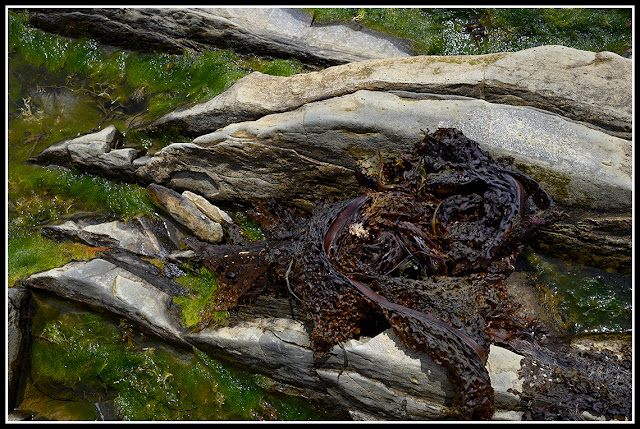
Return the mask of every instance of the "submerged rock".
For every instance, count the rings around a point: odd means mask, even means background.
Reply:
[[[6,332],[7,358],[7,364],[8,376],[7,380],[8,394],[7,401],[9,410],[13,409],[20,401],[20,397],[23,389],[22,382],[25,376],[25,367],[28,360],[27,356],[30,329],[27,327],[29,323],[29,308],[31,296],[29,291],[23,288],[17,287],[12,287],[7,289],[7,328]]]

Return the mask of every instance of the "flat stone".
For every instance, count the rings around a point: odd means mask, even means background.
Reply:
[[[83,228],[79,231],[79,235],[89,243],[102,240],[107,244],[110,240],[113,246],[119,247],[139,254],[151,257],[156,257],[167,254],[167,252],[156,236],[144,230],[137,225],[134,225],[120,221],[110,222],[87,226]]]
[[[486,366],[489,372],[492,385],[494,389],[494,399],[496,403],[503,404],[507,407],[511,406],[513,407],[517,406],[520,400],[518,396],[512,392],[517,391],[522,391],[522,382],[517,375],[521,365],[522,356],[512,352],[504,348],[490,345],[490,351]]]
[[[49,146],[36,156],[30,160],[39,163],[45,163],[45,162],[66,164],[79,161],[86,164],[88,159],[94,158],[109,151],[117,142],[121,137],[121,135],[114,125],[109,125],[100,131],[92,133],[85,134],[75,138],[67,139]]]

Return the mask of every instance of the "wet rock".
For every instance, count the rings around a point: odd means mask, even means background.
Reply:
[[[631,274],[632,268],[631,260],[632,250],[632,227],[633,221],[631,213],[600,213],[593,211],[582,212],[578,211],[570,214],[559,222],[540,232],[536,240],[536,247],[548,254],[552,254],[560,259],[572,261],[621,273]]]
[[[359,31],[344,25],[311,26],[312,17],[301,10],[282,8],[133,8],[63,9],[31,9],[29,15],[30,22],[37,27],[67,36],[81,37],[87,34],[104,43],[129,49],[137,49],[182,54],[185,49],[210,50],[214,47],[232,48],[238,51],[287,58],[294,57],[310,63],[323,65],[338,64],[372,58],[386,58],[408,56],[411,50],[406,42],[363,29]]]
[[[90,133],[56,143],[46,148],[38,155],[33,158],[33,160],[42,163],[48,162],[55,164],[62,163],[63,165],[71,160],[71,152],[75,153],[77,157],[88,158],[92,156],[96,157],[107,152],[116,146],[117,142],[122,138],[115,126],[111,125],[102,130],[94,133]],[[86,156],[77,155],[85,148]],[[68,149],[72,146],[72,150]]]
[[[288,319],[254,319],[223,328],[211,328],[187,336],[189,341],[212,354],[226,358],[272,377],[277,380],[298,386],[317,389],[324,385],[328,393],[355,410],[383,419],[436,419],[446,417],[450,411],[447,406],[453,395],[445,371],[424,354],[410,351],[403,347],[391,331],[386,331],[371,338],[366,337],[344,343],[343,348],[336,346],[322,363],[315,365],[307,331],[301,323]],[[518,362],[522,357],[493,346],[488,365],[497,380],[496,388],[503,393],[496,397],[496,407],[508,411],[518,400],[516,395],[507,391],[505,386],[518,385],[517,377],[513,371],[519,368]]]
[[[32,275],[25,280],[25,287],[48,290],[60,296],[107,310],[140,324],[166,340],[184,344],[183,333],[171,296],[123,268],[103,259],[97,258],[87,262],[81,261],[69,263],[61,267]]]
[[[175,220],[186,227],[199,238],[212,243],[216,243],[222,240],[223,234],[223,230],[221,224],[213,221],[206,215],[190,200],[184,197],[171,189],[151,183],[147,188],[149,194],[156,205],[165,211]]]
[[[292,110],[312,102],[345,95],[361,90],[390,91],[404,91],[416,97],[426,93],[455,95],[471,97],[494,103],[521,106],[530,106],[590,124],[604,132],[627,139],[631,138],[631,104],[632,97],[631,60],[609,52],[594,53],[561,46],[541,46],[516,52],[461,56],[422,56],[362,61],[328,68],[320,71],[285,77],[270,76],[255,72],[236,82],[229,90],[206,102],[171,112],[151,124],[148,129],[169,128],[193,137],[214,131],[231,123],[257,119],[265,115]]]

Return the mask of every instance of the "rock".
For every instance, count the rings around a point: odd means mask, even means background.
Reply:
[[[140,324],[166,340],[186,345],[183,336],[184,332],[180,322],[175,315],[176,311],[171,296],[159,290],[151,284],[123,268],[103,259],[97,258],[86,262],[82,261],[69,263],[61,267],[31,275],[24,281],[27,287],[47,290],[63,297],[94,306],[105,309]]]
[[[213,221],[221,224],[224,223],[233,223],[233,221],[229,215],[225,212],[214,205],[201,196],[194,193],[190,191],[183,191],[182,196],[188,199],[194,203],[197,207]]]
[[[156,205],[167,212],[172,218],[187,228],[199,238],[212,243],[216,243],[221,241],[223,236],[223,231],[222,226],[218,223],[213,221],[206,215],[190,200],[170,189],[152,183],[146,188],[149,194]]]
[[[111,149],[115,147],[122,137],[114,125],[110,125],[100,131],[86,134],[59,142],[52,145],[43,150],[43,151],[32,159],[40,163],[66,164],[71,161],[73,152],[76,159],[85,159],[98,156],[107,152]],[[86,155],[82,154],[86,151]]]
[[[82,37],[88,35],[106,44],[132,49],[168,52],[181,55],[185,49],[210,50],[215,47],[232,48],[237,51],[286,58],[296,58],[312,64],[331,65],[373,58],[384,58],[408,56],[411,51],[407,42],[363,29],[359,31],[344,25],[311,26],[312,17],[301,10],[282,8],[109,8],[89,9],[29,9],[29,19],[31,24],[44,30],[72,37]]]
[[[179,249],[179,242],[173,242],[168,231],[167,220],[142,216],[135,217],[127,221],[115,220],[104,222],[99,218],[84,218],[76,216],[74,220],[66,220],[56,224],[44,226],[41,231],[43,236],[61,241],[66,240],[78,241],[93,247],[112,247],[121,248],[145,256],[164,259],[170,252]]]
[[[25,364],[28,359],[25,359],[29,341],[28,336],[28,310],[30,303],[30,294],[28,290],[18,287],[12,287],[7,289],[7,335],[6,339],[7,353],[7,371],[8,369],[7,388],[9,409],[13,409],[20,401],[24,373],[23,369]]]
[[[190,174],[206,177],[201,183],[187,182],[206,197],[225,200],[233,197],[247,200],[261,198],[265,192],[275,198],[302,197],[313,199],[324,193],[314,185],[324,182],[331,187],[340,176],[348,178],[341,184],[346,191],[356,185],[352,171],[357,161],[375,154],[379,146],[385,153],[399,153],[412,146],[423,137],[423,130],[444,127],[456,127],[494,156],[510,156],[549,191],[556,200],[565,204],[601,209],[629,209],[631,198],[631,143],[559,116],[528,107],[489,103],[481,100],[465,98],[408,98],[390,93],[364,90],[347,95],[307,104],[298,109],[283,113],[268,115],[254,121],[234,123],[215,132],[198,137],[191,143],[172,144],[157,152],[145,166],[136,171],[146,181],[175,184]],[[305,189],[305,183],[312,173],[322,177]],[[252,182],[263,186],[242,186]]]
[[[535,247],[545,254],[549,254],[561,259],[631,275],[632,269],[631,257],[632,253],[632,229],[633,219],[631,214],[621,213],[603,213],[591,210],[589,211],[576,211],[567,214],[565,218],[538,233],[535,242]]]
[[[495,157],[511,157],[520,169],[540,183],[569,216],[554,226],[569,233],[539,236],[541,241],[549,243],[545,248],[576,257],[580,254],[593,255],[587,260],[601,264],[615,261],[614,266],[630,266],[630,234],[625,222],[606,224],[614,229],[582,228],[582,234],[570,233],[578,225],[591,223],[585,219],[586,213],[598,213],[599,217],[630,219],[632,180],[631,142],[611,135],[581,123],[531,107],[496,104],[473,98],[406,94],[362,90],[351,94],[310,103],[291,111],[264,116],[254,121],[238,122],[193,139],[193,143],[173,143],[155,154],[137,173],[141,181],[161,183],[176,189],[188,189],[203,195],[210,200],[225,201],[278,198],[313,202],[318,198],[343,198],[359,191],[353,171],[357,164],[375,170],[378,164],[377,147],[387,155],[399,154],[423,138],[423,130],[455,126]],[[599,247],[605,230],[608,246]]]
[[[519,400],[518,396],[513,393],[515,391],[522,391],[522,382],[517,375],[521,365],[522,356],[504,348],[493,345],[490,345],[490,353],[486,365],[490,375],[492,387],[494,388],[495,399],[496,403],[511,407],[517,407]]]
[[[293,149],[276,147],[258,142],[247,143],[230,141],[208,147],[187,143],[171,144],[155,154],[145,166],[137,170],[140,180],[150,183],[160,183],[177,190],[192,190],[211,200],[223,201],[262,200],[270,198],[284,198],[313,200],[324,197],[336,197],[340,198],[357,189],[352,169],[306,156]]]
[[[29,159],[28,162],[40,164],[53,164],[77,168],[82,171],[101,175],[112,178],[131,181],[134,177],[135,168],[133,162],[143,153],[143,149],[127,148],[117,148],[124,136],[112,125],[109,126],[100,131],[83,135],[79,137],[62,141],[52,145],[45,149],[39,154]]]
[[[461,56],[421,56],[361,61],[327,68],[320,71],[284,77],[270,76],[255,72],[239,80],[227,91],[208,101],[169,113],[147,127],[148,131],[167,128],[192,137],[214,131],[231,123],[252,120],[270,114],[292,110],[312,102],[345,95],[361,90],[384,91],[405,91],[417,96],[426,93],[467,96],[493,103],[533,107],[587,123],[609,134],[627,139],[631,139],[632,97],[631,60],[609,52],[594,53],[561,46],[540,46],[516,52]]]
[[[371,338],[347,341],[342,348],[336,346],[329,357],[314,365],[307,332],[301,323],[290,319],[271,318],[267,319],[256,319],[221,328],[207,328],[199,333],[186,335],[189,341],[210,354],[228,359],[280,381],[301,387],[317,389],[323,385],[331,395],[352,409],[385,419],[442,419],[450,412],[446,404],[451,400],[453,393],[444,369],[433,362],[427,355],[410,351],[403,347],[392,332],[388,330]],[[491,351],[496,357],[490,356],[488,367],[497,381],[497,389],[501,392],[496,401],[497,408],[510,410],[518,401],[517,395],[507,391],[507,386],[518,386],[517,375],[509,370],[517,371],[521,357],[498,347],[492,347]]]

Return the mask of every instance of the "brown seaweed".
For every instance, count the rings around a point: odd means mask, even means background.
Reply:
[[[523,320],[516,315],[517,306],[510,301],[503,282],[532,231],[554,220],[554,208],[551,198],[536,182],[507,163],[498,163],[457,129],[438,129],[403,155],[380,165],[378,176],[373,178],[360,171],[355,173],[363,188],[363,195],[351,200],[316,205],[311,217],[282,216],[282,207],[276,208],[281,223],[269,217],[271,240],[249,246],[209,245],[192,240],[188,244],[199,253],[210,269],[221,272],[221,293],[211,308],[219,309],[232,308],[242,299],[250,299],[264,292],[270,284],[284,278],[292,295],[299,298],[312,328],[309,339],[317,357],[337,344],[358,336],[371,322],[373,314],[383,315],[401,342],[411,349],[426,353],[446,370],[455,394],[453,409],[458,419],[489,419],[493,414],[493,392],[485,365],[490,342],[506,342],[520,335],[529,336],[538,328],[535,321]],[[263,205],[260,209],[266,217],[269,210]]]

